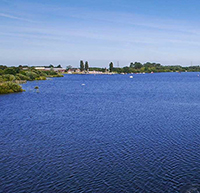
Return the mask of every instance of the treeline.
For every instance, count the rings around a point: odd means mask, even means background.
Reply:
[[[143,64],[139,62],[135,62],[134,64],[133,62],[129,64],[131,65],[121,68],[117,68],[113,67],[113,72],[120,73],[141,73],[146,72],[144,73],[159,72],[184,72],[186,71],[191,72],[200,71],[200,66],[195,66],[183,67],[179,65],[171,66],[173,65],[168,66],[164,66],[159,63],[155,63],[147,62]]]
[[[92,71],[106,72],[108,72],[107,68],[103,68],[95,67],[90,67],[89,70]]]
[[[64,76],[52,70],[48,71],[43,71],[37,70],[33,67],[22,67],[24,66],[14,67],[0,66],[0,82],[11,81],[25,80],[29,81],[38,80],[46,80],[47,77],[59,77]]]
[[[37,70],[33,67],[22,66],[16,67],[9,67],[1,65],[0,66],[0,94],[2,94],[14,92],[22,92],[22,88],[21,87],[18,83],[25,82],[25,81],[42,80],[46,80],[47,77],[62,77],[63,75],[56,72],[52,70],[48,71],[43,71]]]
[[[183,67],[179,65],[172,65],[164,66],[159,63],[157,63],[147,62],[143,64],[139,62],[131,62],[129,66],[121,67],[123,68],[118,67],[114,67],[114,66],[113,62],[110,62],[108,66],[108,68],[93,67],[89,67],[88,61],[87,61],[84,63],[81,59],[80,64],[80,71],[83,72],[87,73],[89,71],[98,71],[102,72],[119,73],[119,74],[124,73],[141,73],[164,72],[200,72],[200,66],[195,66]],[[67,67],[67,69],[66,71],[73,67],[69,66],[71,67]]]
[[[51,64],[45,68],[61,68],[63,67],[59,64],[58,66],[55,66]]]
[[[94,71],[92,70],[98,71],[105,72],[122,73],[141,73],[146,72],[144,73],[159,72],[195,72],[199,72],[200,70],[200,66],[195,66],[183,67],[179,65],[176,65],[164,66],[159,63],[155,63],[147,62],[143,64],[139,62],[131,62],[129,66],[121,67],[123,68],[118,67],[114,67],[114,65],[111,61],[111,63],[109,63],[108,69],[106,68],[101,68],[95,67],[89,68],[90,71]]]

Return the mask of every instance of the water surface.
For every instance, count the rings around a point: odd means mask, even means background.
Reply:
[[[128,75],[67,75],[63,78],[55,78],[51,80],[29,82],[22,86],[27,92],[14,94],[0,95],[0,192],[126,192],[140,192],[171,193],[186,192],[187,189],[200,184],[200,128],[199,124],[200,116],[200,77],[195,73],[160,73],[156,74],[134,75],[132,80]],[[39,86],[39,94],[34,90],[34,86]]]

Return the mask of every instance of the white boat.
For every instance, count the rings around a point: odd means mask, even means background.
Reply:
[[[130,76],[130,78],[133,78],[133,76]]]

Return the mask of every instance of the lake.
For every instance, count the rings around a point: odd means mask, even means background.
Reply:
[[[26,92],[13,94],[0,95],[0,192],[97,192],[101,193],[108,192],[140,192],[170,193],[187,192],[198,189],[200,184],[200,80],[197,73],[172,73],[134,74],[132,79],[129,75],[66,75],[62,78],[55,78],[51,80],[30,82],[22,85]],[[39,86],[39,94],[33,87]]]

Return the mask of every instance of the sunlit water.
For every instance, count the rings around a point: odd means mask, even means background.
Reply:
[[[4,95],[0,95],[0,192],[97,192],[101,193],[108,192],[144,192],[167,193],[186,192],[194,187],[199,188],[200,180],[200,80],[197,73],[162,73],[158,74],[133,75],[133,79],[128,75],[67,75],[63,78],[55,78],[51,80],[29,82],[22,87],[27,91],[22,93]],[[34,86],[39,86],[39,93],[34,90]]]

